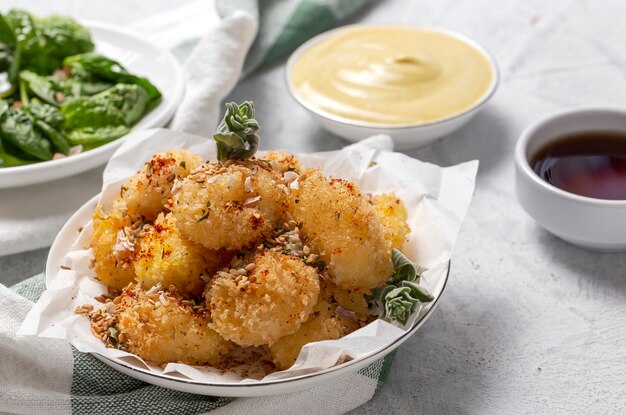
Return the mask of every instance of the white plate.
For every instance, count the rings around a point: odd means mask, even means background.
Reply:
[[[167,124],[174,114],[184,94],[184,78],[182,69],[174,57],[169,51],[142,39],[132,33],[116,27],[94,22],[81,22],[90,32],[95,43],[97,52],[118,61],[132,73],[146,77],[159,88],[163,95],[161,103],[146,115],[134,126],[133,130],[161,127]],[[126,137],[122,137],[102,146],[77,155],[57,160],[46,161],[24,166],[0,168],[0,188],[14,187],[49,181],[73,175],[104,164]]]
[[[289,379],[265,381],[248,384],[218,383],[199,382],[164,374],[158,374],[136,365],[122,359],[113,359],[96,354],[93,355],[110,366],[130,376],[155,385],[185,392],[206,395],[230,397],[254,397],[295,392],[332,379],[345,374],[354,372],[384,357],[413,335],[432,313],[438,304],[447,282],[450,266],[449,261],[446,266],[439,269],[429,282],[431,288],[431,292],[435,298],[433,302],[425,305],[423,314],[403,335],[387,345],[360,358],[320,371]],[[58,270],[65,254],[73,249],[78,249],[86,244],[91,236],[91,232],[82,232],[77,240],[80,230],[87,225],[91,218],[92,213],[100,197],[98,194],[84,205],[69,219],[55,239],[50,250],[46,265],[45,282],[47,287],[59,275]]]

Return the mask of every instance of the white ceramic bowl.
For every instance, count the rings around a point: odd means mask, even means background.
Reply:
[[[190,393],[229,397],[250,397],[280,394],[300,391],[321,383],[328,382],[342,375],[355,372],[384,357],[411,337],[422,325],[437,307],[447,283],[450,269],[450,261],[443,267],[438,267],[432,275],[433,283],[431,294],[435,297],[434,301],[424,306],[424,313],[396,340],[361,357],[330,368],[292,378],[257,382],[248,384],[235,384],[227,382],[203,382],[186,379],[176,375],[156,373],[132,363],[124,358],[113,359],[94,353],[94,356],[108,365],[134,378],[159,386]],[[97,195],[80,208],[63,227],[52,244],[45,267],[45,283],[48,287],[55,278],[59,278],[58,271],[67,252],[78,247],[85,246],[91,237],[91,229],[88,223],[101,195]],[[86,232],[78,232],[85,227]]]
[[[133,127],[133,131],[165,126],[173,116],[184,94],[185,85],[183,71],[174,56],[167,50],[119,27],[93,22],[81,21],[87,28],[92,36],[97,52],[116,60],[125,66],[129,71],[146,77],[160,89],[163,95],[160,104],[149,112]],[[126,138],[122,137],[99,147],[73,156],[55,160],[44,161],[23,166],[0,168],[0,189],[22,186],[54,180],[80,173],[105,163]]]
[[[499,71],[495,60],[489,52],[480,44],[464,35],[450,30],[438,28],[422,28],[445,34],[466,43],[484,55],[491,65],[493,76],[490,86],[481,98],[474,104],[462,112],[454,114],[448,117],[428,122],[402,125],[385,125],[355,121],[323,111],[305,100],[296,93],[292,85],[291,74],[293,66],[303,53],[324,39],[337,33],[360,25],[349,25],[325,32],[307,41],[294,51],[286,63],[286,81],[288,90],[294,99],[307,110],[320,125],[327,130],[352,142],[356,142],[376,134],[385,134],[392,137],[396,150],[407,150],[424,146],[443,136],[448,134],[459,128],[467,122],[482,109],[495,92],[499,83]]]
[[[539,149],[556,138],[568,134],[587,131],[612,130],[626,133],[626,111],[618,109],[600,109],[571,110],[547,117],[531,126],[523,132],[517,144],[515,155],[516,179],[516,189],[519,202],[529,215],[539,224],[553,234],[571,243],[588,249],[604,251],[626,251],[626,200],[621,201],[597,199],[578,195],[564,191],[546,182],[534,172],[529,162]]]

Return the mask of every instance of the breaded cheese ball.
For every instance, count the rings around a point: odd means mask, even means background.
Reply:
[[[285,194],[277,185],[281,178],[269,168],[258,163],[246,163],[225,165],[220,163],[210,163],[195,171],[183,181],[180,190],[175,194],[169,207],[176,218],[178,227],[187,238],[202,245],[206,248],[216,250],[222,248],[229,250],[234,250],[255,245],[271,233],[275,223],[282,215],[286,207]]]
[[[172,150],[155,154],[143,167],[122,186],[120,196],[126,205],[128,214],[136,218],[141,216],[153,221],[163,209],[166,201],[171,195],[171,191],[175,180],[186,177],[190,171],[202,163],[199,156],[183,149]]]
[[[295,220],[302,223],[301,231],[307,239],[307,244],[320,255],[320,259],[324,261],[334,283],[342,288],[356,292],[367,293],[373,288],[384,284],[394,271],[391,256],[391,244],[385,237],[385,230],[372,206],[365,198],[354,183],[341,179],[326,179],[319,170],[307,172],[307,177],[299,182],[299,188],[289,194],[289,211]]]
[[[167,288],[171,285],[175,286],[178,291],[189,296],[200,295],[204,287],[203,276],[207,278],[212,275],[226,263],[223,253],[209,250],[184,238],[177,227],[175,218],[170,214],[165,215],[161,213],[153,225],[143,232],[139,241],[134,266],[137,281],[144,289],[148,289],[160,283],[163,288]]]
[[[102,212],[100,204],[93,212],[93,231],[91,239],[91,243],[94,259],[94,269],[98,279],[114,291],[119,291],[134,280],[135,274],[133,264],[133,260],[135,252],[134,237],[125,232],[131,225],[130,218],[118,209],[114,209],[107,215]]]
[[[400,250],[406,241],[407,236],[410,232],[410,228],[407,223],[408,214],[403,203],[399,198],[392,194],[385,194],[381,195],[377,195],[372,198],[374,209],[384,228],[385,238],[392,243],[392,248]]]
[[[274,363],[279,370],[285,370],[292,366],[295,362],[303,346],[308,343],[326,340],[333,340],[338,339],[358,329],[359,325],[357,320],[338,315],[336,311],[337,306],[331,302],[321,298],[315,306],[311,318],[302,325],[299,330],[292,334],[283,337],[268,347],[269,353]]]
[[[355,313],[360,318],[367,318],[371,315],[365,295],[361,290],[357,291],[347,290],[339,287],[330,281],[326,281],[323,288],[324,296],[328,301],[335,302],[340,306],[345,309]]]
[[[134,285],[123,291],[121,301],[118,305],[118,339],[127,351],[136,354],[149,363],[161,365],[171,362],[179,362],[192,365],[217,364],[226,356],[233,347],[232,343],[225,340],[209,327],[209,312],[194,312],[192,306],[174,294],[162,291],[147,292]]]
[[[306,265],[299,259],[276,252],[263,250],[255,255],[252,269],[244,276],[237,276],[223,272],[218,273],[205,295],[213,320],[212,328],[225,338],[241,346],[256,346],[272,344],[281,337],[296,332],[304,321],[308,319],[318,298],[319,292],[319,279],[316,269]]]

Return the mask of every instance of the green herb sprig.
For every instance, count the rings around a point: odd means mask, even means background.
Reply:
[[[258,123],[254,118],[254,107],[252,101],[245,101],[239,105],[232,102],[226,104],[227,110],[225,115],[213,137],[217,144],[218,156],[219,161],[250,158],[256,153],[259,143],[259,137],[256,133],[260,128]]]
[[[403,253],[396,249],[392,249],[392,260],[394,267],[394,272],[386,285],[373,289],[371,294],[368,298],[369,307],[382,318],[388,318],[389,320],[398,322],[402,324],[406,324],[412,314],[417,311],[421,304],[433,301],[434,297],[425,289],[419,285],[421,275],[425,270],[424,268],[415,266]]]

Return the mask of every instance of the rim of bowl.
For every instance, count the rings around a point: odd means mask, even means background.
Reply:
[[[110,31],[116,33],[120,33],[126,36],[131,37],[158,50],[172,65],[176,74],[177,79],[182,80],[180,89],[179,87],[170,98],[175,105],[171,105],[166,111],[153,121],[156,124],[161,123],[161,119],[171,120],[182,99],[185,89],[185,85],[182,66],[178,62],[171,52],[160,45],[146,40],[134,32],[125,28],[105,23],[84,19],[77,20],[89,29],[93,28]],[[74,164],[81,160],[86,162],[119,147],[125,141],[128,134],[123,136],[102,145],[69,157],[53,160],[36,161],[30,164],[17,166],[5,167],[0,170],[0,175],[8,175],[15,172],[39,172],[44,171],[49,168],[62,168],[69,164]],[[161,101],[158,106],[154,108],[142,116],[142,119],[151,112],[155,110],[163,104]],[[143,127],[140,129],[160,128],[156,126]],[[104,161],[91,167],[92,168],[103,165]],[[137,130],[132,126],[129,133]],[[111,158],[108,156],[105,161]],[[30,184],[37,184],[42,182],[40,182]]]
[[[122,366],[132,371],[160,379],[184,384],[211,387],[242,388],[261,388],[304,380],[336,372],[344,373],[351,367],[359,362],[379,356],[383,357],[387,355],[386,351],[394,349],[413,335],[427,320],[439,305],[448,284],[453,260],[449,259],[446,263],[445,275],[439,296],[430,303],[430,307],[423,315],[414,322],[412,327],[392,342],[366,354],[358,359],[351,360],[316,372],[308,373],[290,378],[270,380],[260,384],[235,384],[208,382],[204,382],[174,377],[167,374],[160,374],[154,373],[147,369],[130,365],[118,360],[106,357],[96,352],[88,352],[115,365]],[[67,228],[72,225],[82,216],[84,210],[92,210],[100,197],[100,192],[81,206],[65,223],[54,239],[44,265],[44,288],[48,290],[48,275],[49,267],[53,264],[51,260],[63,237],[67,232]],[[79,236],[76,235],[70,245],[74,244]]]
[[[286,63],[285,78],[289,93],[297,102],[311,112],[326,118],[346,125],[377,129],[388,129],[393,130],[408,129],[442,124],[466,115],[481,107],[487,103],[495,93],[500,83],[500,71],[496,60],[489,50],[469,36],[453,30],[433,26],[403,25],[365,24],[350,24],[326,31],[308,40],[291,53]],[[333,114],[316,107],[299,96],[293,88],[291,80],[291,74],[293,66],[303,53],[319,42],[336,33],[356,28],[367,28],[396,27],[413,28],[447,35],[465,43],[479,52],[486,58],[490,65],[493,75],[491,83],[486,92],[474,103],[462,111],[454,113],[448,116],[430,121],[404,124],[379,124],[354,120]]]
[[[530,140],[536,133],[538,129],[544,126],[547,122],[563,118],[569,116],[587,114],[610,113],[624,117],[626,120],[626,110],[615,107],[580,107],[557,112],[544,117],[536,121],[524,130],[520,136],[516,145],[515,154],[515,162],[524,173],[535,185],[560,197],[583,204],[592,206],[609,208],[618,207],[626,207],[626,199],[622,200],[601,199],[584,196],[568,192],[557,187],[541,179],[533,170],[526,155],[526,151]],[[546,141],[548,142],[560,136],[557,136]],[[581,129],[577,132],[583,132],[588,130]],[[626,129],[622,131],[626,133]]]

